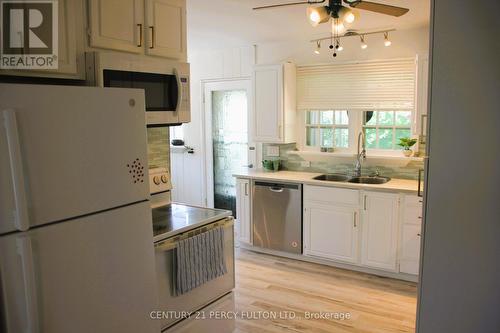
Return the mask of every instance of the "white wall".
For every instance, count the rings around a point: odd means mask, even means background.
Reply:
[[[329,43],[323,43],[321,55],[313,54],[315,44],[303,41],[280,43],[258,44],[254,46],[233,47],[220,50],[209,50],[192,48],[188,50],[188,60],[191,64],[191,105],[192,119],[191,123],[183,125],[186,144],[194,148],[195,154],[184,154],[184,171],[183,184],[174,184],[174,192],[182,193],[183,202],[196,205],[205,205],[205,182],[203,148],[204,144],[203,125],[202,84],[203,80],[219,80],[237,78],[249,78],[254,61],[258,64],[278,63],[284,61],[292,61],[299,65],[308,64],[363,60],[413,57],[417,54],[428,54],[428,37],[429,31],[428,26],[416,29],[396,31],[389,35],[393,45],[386,48],[383,44],[383,36],[372,36],[365,39],[369,47],[365,50],[361,50],[359,39],[354,37],[347,39],[344,43],[344,49],[335,60],[331,55],[331,51],[328,48]],[[182,165],[174,160],[179,156],[173,156],[172,165]],[[173,170],[174,174],[179,170]]]

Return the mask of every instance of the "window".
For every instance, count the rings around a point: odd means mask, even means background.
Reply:
[[[184,138],[184,126],[171,126],[170,129],[170,140],[179,139],[183,140]]]
[[[313,147],[325,147],[348,148],[349,144],[349,118],[348,111],[344,110],[310,110],[306,112],[306,146]]]
[[[400,138],[407,137],[411,137],[411,111],[365,111],[363,114],[363,128],[366,138],[366,147],[369,149],[383,149],[388,150],[403,149],[397,145]]]

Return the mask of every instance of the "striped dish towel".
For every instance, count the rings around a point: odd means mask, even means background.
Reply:
[[[174,293],[176,296],[184,294],[191,290],[227,273],[227,270],[224,253],[224,227],[218,227],[211,230],[183,240],[180,240],[177,244],[174,265]]]

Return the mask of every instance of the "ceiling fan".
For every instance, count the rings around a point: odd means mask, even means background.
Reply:
[[[332,17],[344,8],[347,7],[342,6],[342,2],[346,3],[349,7],[366,10],[379,13],[398,17],[403,15],[407,13],[410,9],[395,6],[377,3],[368,1],[360,0],[329,0],[327,6],[323,6],[324,10],[328,11]],[[326,2],[326,0],[311,0],[305,1],[293,2],[256,7],[252,8],[255,10],[295,5],[310,4],[318,4]]]
[[[360,0],[328,0],[328,5],[316,7],[312,6],[307,9],[307,15],[310,22],[313,26],[333,20],[332,31],[335,34],[341,34],[346,31],[346,26],[353,22],[359,14],[349,8],[360,9],[398,17],[407,13],[409,9],[395,6]],[[307,4],[311,5],[325,3],[327,0],[309,0],[305,1],[293,2],[256,7],[252,10],[257,10],[280,7],[287,6]],[[347,6],[343,6],[344,2]]]

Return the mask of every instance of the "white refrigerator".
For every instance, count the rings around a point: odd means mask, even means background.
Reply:
[[[157,301],[151,211],[148,199],[147,150],[144,91],[128,89],[4,84],[0,85],[0,332],[17,333],[160,332],[157,323],[150,319],[150,311],[157,309]]]

